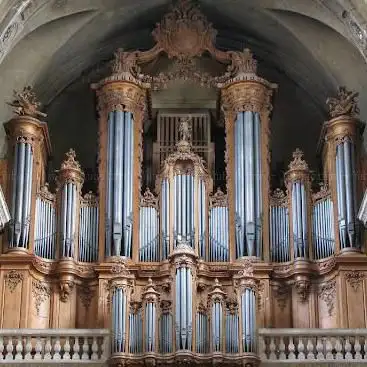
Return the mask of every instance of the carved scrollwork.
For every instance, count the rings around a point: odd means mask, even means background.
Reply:
[[[359,113],[358,102],[357,98],[360,93],[349,91],[344,86],[338,88],[337,97],[331,97],[327,99],[326,103],[329,109],[330,116],[333,118],[341,116],[347,116],[356,117]]]
[[[348,272],[345,274],[346,278],[347,281],[355,292],[357,292],[359,289],[362,283],[365,278],[365,274],[361,272],[355,271],[350,271],[352,272]]]
[[[24,278],[24,276],[23,274],[16,271],[16,270],[12,270],[5,274],[5,284],[6,286],[10,291],[12,293],[14,292],[18,285],[18,284],[22,282]]]
[[[328,310],[328,315],[331,316],[333,315],[333,311],[335,306],[336,290],[336,280],[332,280],[320,286],[318,294],[320,298],[321,299],[325,302]]]
[[[32,294],[35,302],[35,306],[37,315],[38,317],[40,314],[40,307],[43,302],[50,298],[51,292],[51,288],[47,285],[43,283],[40,281],[36,280],[32,281]]]

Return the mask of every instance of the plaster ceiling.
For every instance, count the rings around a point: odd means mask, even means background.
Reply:
[[[339,84],[360,92],[361,118],[367,119],[367,71],[364,56],[364,49],[356,41],[355,36],[342,16],[341,0],[200,0],[201,9],[218,31],[217,46],[223,49],[236,49],[251,48],[259,63],[259,74],[273,82],[278,83],[279,89],[275,97],[272,127],[272,140],[273,160],[275,165],[289,161],[291,153],[297,146],[305,150],[307,160],[317,170],[316,146],[322,123],[326,117],[325,101],[327,97],[334,94]],[[42,1],[22,0],[31,3],[25,10],[16,32],[2,51],[0,42],[0,91],[4,101],[11,99],[13,89],[20,89],[29,84],[33,85],[48,114],[48,122],[54,148],[56,169],[64,152],[70,147],[75,147],[84,167],[93,167],[97,146],[97,130],[94,95],[89,86],[107,73],[106,62],[111,59],[115,50],[120,47],[127,49],[145,49],[152,46],[151,32],[155,25],[169,9],[170,0],[66,0]],[[11,117],[11,110],[4,104],[0,104],[0,120],[5,121]],[[2,155],[6,151],[4,135],[1,131],[0,140]],[[0,28],[12,18],[6,15],[0,24]],[[2,1],[0,10],[6,6]],[[16,2],[9,0],[8,5]]]

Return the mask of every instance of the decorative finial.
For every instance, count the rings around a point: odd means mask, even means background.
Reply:
[[[179,130],[181,137],[181,139],[182,141],[191,142],[192,136],[192,130],[191,121],[191,117],[189,116],[190,117],[182,118],[180,120]]]
[[[28,116],[36,118],[41,117],[46,117],[47,115],[43,113],[38,110],[41,104],[37,99],[35,94],[31,86],[26,86],[21,92],[13,91],[14,98],[15,99],[11,102],[6,103],[13,108],[14,113],[20,116]]]
[[[74,150],[72,149],[71,149],[64,155],[66,155],[66,159],[62,162],[61,166],[61,170],[63,170],[72,169],[81,171],[81,167],[79,162],[76,159],[76,154]]]
[[[290,170],[308,170],[308,165],[304,159],[303,160],[304,152],[297,148],[293,153],[293,160],[290,162],[289,167]]]
[[[327,99],[326,103],[329,109],[330,116],[333,118],[341,116],[347,116],[356,117],[359,113],[358,102],[357,98],[360,93],[349,91],[344,86],[338,88],[337,97],[331,97]]]

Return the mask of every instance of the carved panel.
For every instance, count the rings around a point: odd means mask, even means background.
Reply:
[[[37,316],[41,315],[40,314],[40,307],[42,303],[49,299],[51,294],[51,290],[49,286],[42,282],[37,280],[33,280],[32,283],[32,295],[34,299],[36,310]]]
[[[329,316],[332,316],[335,307],[336,289],[336,280],[332,280],[320,286],[318,294],[321,300],[323,300],[326,304]]]
[[[6,274],[5,277],[5,284],[6,286],[10,291],[12,293],[15,291],[18,285],[18,284],[22,282],[24,278],[24,275],[14,270],[12,270]]]

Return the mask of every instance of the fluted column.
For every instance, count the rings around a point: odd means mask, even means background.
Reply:
[[[144,87],[128,72],[124,73],[120,71],[130,65],[125,65],[124,53],[117,52],[114,66],[114,74],[93,87],[97,90],[99,118],[99,153],[100,157],[99,164],[100,222],[100,244],[105,244],[100,246],[100,262],[104,257],[117,256],[133,258],[138,261],[138,245],[133,248],[132,244],[139,242],[139,214],[141,175],[142,145],[142,126],[144,114],[146,93]]]
[[[41,105],[36,99],[35,95],[30,87],[25,87],[21,93],[14,93],[15,100],[10,104],[14,109],[16,116],[4,125],[9,141],[9,159],[8,163],[12,170],[12,174],[9,176],[8,189],[7,195],[11,214],[11,220],[9,224],[8,241],[8,250],[29,250],[33,253],[35,212],[36,206],[36,193],[45,182],[45,176],[48,157],[51,152],[49,137],[46,123],[38,119],[47,116],[37,110]]]
[[[149,279],[146,291],[144,292],[145,314],[145,320],[144,341],[144,353],[156,353],[158,350],[158,328],[157,307],[159,299],[159,294],[156,290],[151,279]]]
[[[296,260],[299,259],[308,260],[310,257],[310,228],[311,224],[309,218],[311,218],[311,200],[310,195],[311,191],[310,182],[310,172],[307,164],[303,159],[303,152],[298,149],[297,148],[293,154],[293,159],[289,165],[289,169],[285,175],[285,179],[288,191],[291,199],[289,201],[291,217],[290,223],[291,241],[291,247],[293,250],[292,258]]]
[[[211,350],[215,353],[222,353],[224,350],[224,345],[226,344],[225,337],[225,331],[224,314],[224,303],[225,293],[222,289],[222,285],[219,283],[218,279],[215,279],[215,283],[212,290],[209,294],[211,306],[211,327],[212,345]]]
[[[231,236],[230,240],[232,249],[231,260],[245,256],[264,257],[267,261],[269,257],[269,248],[264,249],[263,255],[263,243],[269,244],[269,209],[268,197],[269,189],[269,116],[271,108],[271,102],[272,90],[275,86],[256,75],[257,64],[249,50],[236,54],[239,59],[234,62],[238,69],[237,76],[220,86],[222,90],[222,105],[225,114],[226,126],[227,190],[229,194],[230,216],[230,223],[233,223],[230,230]]]
[[[357,180],[358,172],[361,172],[361,161],[360,157],[363,128],[361,121],[357,118],[359,111],[357,104],[357,99],[358,93],[348,92],[345,87],[340,87],[336,97],[327,100],[331,118],[324,126],[325,142],[324,158],[325,173],[331,189],[334,206],[334,211],[336,238],[336,245],[337,249],[343,252],[360,251],[361,247],[361,229],[357,217],[360,200],[361,188],[359,185],[362,180]]]

